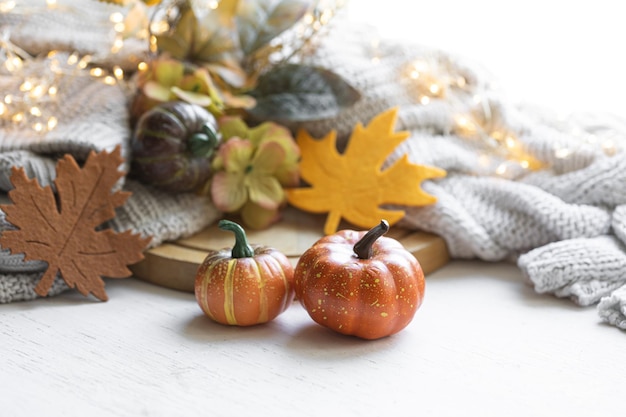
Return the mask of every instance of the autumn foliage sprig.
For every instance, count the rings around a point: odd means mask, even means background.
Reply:
[[[200,7],[190,0],[177,0],[166,6],[158,6],[153,19],[165,24],[152,24],[151,47],[155,55],[141,71],[138,80],[138,93],[132,107],[132,113],[135,118],[159,103],[174,100],[181,100],[204,106],[217,117],[227,114],[240,114],[247,120],[285,122],[320,119],[339,113],[341,109],[354,103],[360,96],[356,90],[329,69],[318,68],[297,63],[323,25],[335,12],[330,8],[321,13],[319,1],[307,0],[222,0],[214,4],[216,8]],[[289,36],[299,25],[310,25],[317,30],[303,31],[303,36]]]

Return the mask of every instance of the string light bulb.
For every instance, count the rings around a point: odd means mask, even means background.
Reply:
[[[0,13],[8,13],[12,11],[16,6],[16,2],[14,0],[11,0],[7,1],[0,1]]]

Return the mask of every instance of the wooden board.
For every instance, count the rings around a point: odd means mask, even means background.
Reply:
[[[232,247],[234,240],[232,232],[221,231],[215,224],[190,237],[167,243],[146,251],[144,260],[130,267],[135,277],[161,286],[193,293],[196,270],[206,257],[208,251]],[[286,209],[281,221],[265,230],[247,230],[248,242],[274,247],[287,255],[295,266],[301,254],[323,236],[323,226],[327,216],[310,214],[293,209]],[[426,274],[448,263],[449,256],[445,242],[441,237],[428,233],[411,231],[397,227],[392,227],[386,236],[394,238],[401,242],[407,250],[416,256]],[[339,229],[354,229],[354,227],[342,222]]]

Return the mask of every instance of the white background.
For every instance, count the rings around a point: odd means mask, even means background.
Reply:
[[[351,19],[376,25],[382,37],[401,38],[468,58],[488,69],[499,82],[500,87],[511,100],[544,106],[558,113],[565,114],[578,111],[605,112],[624,117],[624,99],[626,95],[626,31],[624,2],[612,0],[581,1],[543,0],[508,1],[494,0],[433,0],[429,1],[373,0],[352,0],[347,3]]]

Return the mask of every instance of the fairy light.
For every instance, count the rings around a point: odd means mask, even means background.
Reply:
[[[30,80],[26,80],[20,85],[19,90],[23,92],[27,92],[31,90],[33,87],[33,85],[31,81]]]
[[[219,2],[216,0],[212,0],[208,3],[208,7],[213,10],[217,9],[219,5]]]
[[[118,12],[113,12],[109,17],[109,21],[114,24],[123,22],[124,20],[124,16],[122,13]]]
[[[13,72],[18,71],[22,68],[23,64],[23,62],[19,57],[15,56],[10,56],[12,57],[8,57],[4,64],[5,68],[10,72]]]
[[[449,82],[444,78],[439,75],[440,70],[436,68],[427,59],[417,59],[404,66],[401,70],[401,81],[406,86],[407,90],[420,104],[425,105],[430,103],[435,99],[441,99],[446,97],[449,89],[454,83]]]
[[[117,53],[122,49],[124,45],[124,41],[122,37],[121,36],[117,36],[114,40],[112,45],[110,49],[112,53]]]
[[[152,22],[150,25],[150,31],[153,35],[158,35],[163,34],[169,31],[170,29],[170,24],[165,20],[159,20]],[[156,42],[156,37],[155,40]]]
[[[120,66],[116,65],[113,68],[113,74],[117,81],[118,80],[122,80],[124,77],[124,72],[123,70]]]
[[[434,83],[432,83],[428,88],[429,92],[435,96],[439,95],[442,90],[441,88],[438,84]]]
[[[55,8],[57,5],[57,0],[46,0],[46,4],[48,8]]]
[[[74,53],[73,53],[69,55],[66,61],[67,64],[71,66],[76,65],[78,62],[79,61],[78,54]]]
[[[47,128],[48,130],[52,130],[56,127],[58,123],[58,119],[56,117],[52,116],[50,116],[47,121]]]
[[[507,135],[504,141],[508,149],[513,149],[517,147],[518,145],[516,138],[510,135]]]
[[[12,121],[17,124],[21,123],[24,119],[24,117],[25,117],[23,112],[16,112],[12,117]]]
[[[116,80],[115,77],[108,75],[103,78],[103,82],[108,85],[112,85],[116,84]]]
[[[320,25],[326,25],[329,23],[333,16],[333,10],[331,9],[325,9],[321,14],[319,19]]]
[[[104,74],[104,70],[102,68],[98,67],[95,67],[89,70],[89,74],[94,77],[100,77]]]
[[[37,99],[41,98],[45,93],[46,89],[44,85],[39,84],[39,85],[34,86],[31,90],[29,94],[31,98]]]
[[[16,4],[16,2],[12,0],[10,1],[4,1],[0,2],[0,13],[6,13],[10,12],[15,8]]]
[[[455,127],[455,132],[460,135],[467,138],[471,138],[476,136],[478,130],[476,125],[471,118],[471,116],[459,114],[454,117]]]
[[[149,38],[149,49],[151,53],[157,53],[158,51],[157,38],[155,35],[151,35]]]
[[[118,22],[114,24],[114,31],[119,32],[117,33],[122,33],[126,30],[126,26],[124,22]]]
[[[42,113],[39,107],[34,106],[32,107],[31,107],[29,111],[31,115],[32,115],[36,117],[41,117],[42,115]]]
[[[85,55],[78,60],[76,65],[77,65],[78,68],[83,69],[87,68],[87,67],[91,61],[92,58],[91,55]]]

